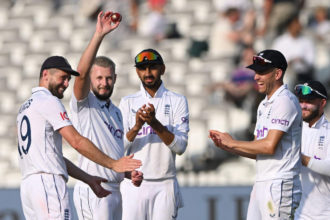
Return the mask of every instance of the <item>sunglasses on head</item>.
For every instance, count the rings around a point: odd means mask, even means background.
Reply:
[[[135,59],[135,62],[138,63],[142,62],[146,60],[150,61],[154,61],[158,59],[158,58],[157,54],[156,54],[152,52],[146,51],[147,52],[143,52],[137,55]]]
[[[326,99],[327,97],[318,91],[314,89],[307,85],[301,84],[297,84],[299,85],[296,85],[294,89],[296,93],[297,94],[301,93],[303,95],[309,95],[313,92],[314,92],[322,97]]]
[[[254,57],[253,55],[253,62],[254,64],[258,64],[263,65],[270,64],[273,62],[269,60],[260,56],[255,55]]]

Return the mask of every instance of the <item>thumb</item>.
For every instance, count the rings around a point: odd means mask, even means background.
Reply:
[[[130,159],[132,159],[134,156],[134,154],[133,154],[126,156]]]

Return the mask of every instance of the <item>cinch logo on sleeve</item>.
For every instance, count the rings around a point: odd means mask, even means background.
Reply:
[[[261,138],[265,137],[268,131],[268,128],[264,127],[261,129],[257,129],[257,138]]]
[[[62,120],[69,120],[69,118],[67,114],[67,112],[60,112],[60,117],[61,115]]]
[[[273,124],[278,124],[286,126],[289,126],[289,121],[284,119],[272,119],[271,122]]]

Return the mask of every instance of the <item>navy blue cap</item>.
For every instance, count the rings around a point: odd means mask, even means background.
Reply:
[[[42,65],[41,70],[41,72],[46,69],[56,68],[75,76],[79,76],[80,74],[76,71],[72,69],[70,64],[68,63],[67,59],[61,56],[51,56],[46,59]]]

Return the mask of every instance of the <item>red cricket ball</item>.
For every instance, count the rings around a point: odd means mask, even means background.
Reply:
[[[112,22],[116,22],[121,21],[122,17],[119,13],[113,13],[112,12],[111,17]]]

